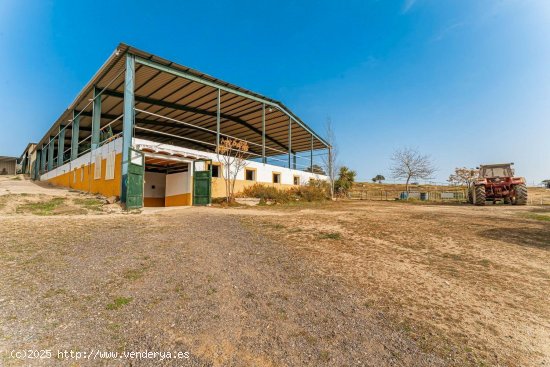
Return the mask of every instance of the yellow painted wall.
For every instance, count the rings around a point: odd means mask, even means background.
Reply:
[[[165,205],[166,207],[173,206],[187,206],[192,205],[192,200],[191,193],[187,193],[178,195],[170,196],[166,196],[165,199]]]
[[[191,193],[169,196],[161,198],[156,198],[144,197],[144,207],[158,207],[181,206],[188,206],[192,205],[192,198]]]
[[[46,181],[56,186],[66,187],[81,191],[100,194],[107,197],[114,196],[120,197],[121,183],[121,171],[122,153],[116,155],[115,160],[114,179],[109,180],[105,180],[106,164],[106,159],[102,159],[101,170],[101,179],[94,179],[95,162],[90,164],[78,167],[79,168],[73,167],[74,169]]]
[[[165,205],[165,198],[163,197],[158,198],[148,197],[144,197],[144,207],[164,207]]]

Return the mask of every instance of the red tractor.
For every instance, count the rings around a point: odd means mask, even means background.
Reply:
[[[514,177],[514,171],[512,167],[513,163],[482,165],[479,168],[479,178],[471,185],[469,193],[469,202],[475,205],[481,206],[486,204],[486,201],[491,201],[494,203],[501,200],[506,204],[523,205],[527,205],[527,189],[524,177]]]

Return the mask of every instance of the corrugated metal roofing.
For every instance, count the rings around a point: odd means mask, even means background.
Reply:
[[[57,135],[60,126],[66,125],[72,118],[74,109],[81,113],[80,130],[80,140],[90,134],[93,94],[94,86],[105,91],[102,95],[102,126],[123,113],[125,54],[130,53],[145,60],[152,61],[170,69],[161,71],[137,61],[135,73],[135,108],[146,112],[136,111],[136,126],[164,133],[180,135],[210,143],[215,142],[215,135],[201,128],[216,130],[216,118],[218,87],[226,87],[221,92],[221,133],[237,137],[251,142],[251,151],[261,153],[262,110],[262,102],[268,103],[265,108],[266,124],[266,155],[279,155],[288,151],[288,132],[290,116],[292,116],[292,151],[297,152],[311,150],[313,133],[313,149],[322,149],[328,147],[327,143],[281,103],[272,99],[218,79],[190,68],[169,61],[121,43],[116,50],[38,144],[47,143],[48,137]],[[168,136],[160,134],[155,137],[153,133],[137,129],[135,133],[137,137],[155,138],[155,140],[168,143],[173,140]],[[115,130],[121,130],[122,119],[112,126]],[[66,148],[71,136],[71,129],[66,130]],[[175,74],[175,72],[184,72],[190,79]],[[179,122],[195,125],[196,129]],[[215,86],[203,84],[212,82]],[[191,79],[200,77],[201,81]],[[163,115],[162,118],[151,114]]]

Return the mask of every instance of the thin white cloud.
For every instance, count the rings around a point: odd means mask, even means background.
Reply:
[[[402,13],[406,13],[414,6],[417,1],[418,0],[405,0],[403,5],[402,8]]]
[[[463,22],[457,22],[450,25],[443,29],[437,34],[433,37],[432,42],[437,42],[442,40],[455,29],[463,26],[466,24]]]

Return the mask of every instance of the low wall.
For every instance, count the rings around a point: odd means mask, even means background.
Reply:
[[[48,182],[56,186],[60,186],[86,192],[100,194],[107,197],[114,196],[120,197],[121,187],[122,138],[119,138],[81,156],[74,160],[41,175],[39,180]],[[107,157],[111,152],[115,152],[114,169],[114,177],[110,179],[106,178],[107,163]],[[96,157],[101,156],[101,173],[99,178],[94,178]]]

